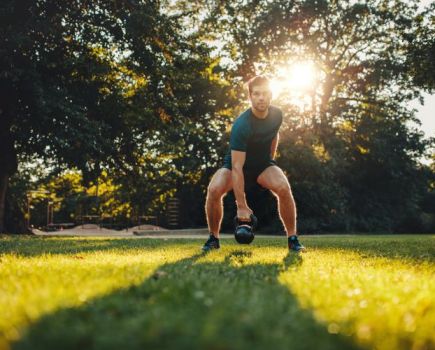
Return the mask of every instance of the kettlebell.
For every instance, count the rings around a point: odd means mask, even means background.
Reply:
[[[255,215],[251,214],[250,219],[250,221],[240,221],[237,217],[237,215],[234,219],[235,227],[235,237],[236,241],[240,244],[250,244],[254,239],[254,230],[257,225],[258,221]]]

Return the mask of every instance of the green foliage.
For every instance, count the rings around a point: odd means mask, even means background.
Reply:
[[[1,109],[1,129],[9,143],[15,144],[16,153],[6,152],[12,159],[0,159],[1,164],[7,163],[5,176],[13,175],[17,154],[21,157],[36,155],[54,163],[59,169],[76,168],[82,172],[85,184],[95,181],[104,169],[113,173],[112,178],[125,189],[124,199],[147,210],[153,210],[151,203],[158,197],[171,195],[178,183],[198,177],[197,172],[200,167],[216,166],[216,154],[212,146],[216,143],[228,117],[231,100],[226,93],[228,86],[219,67],[219,61],[209,55],[211,49],[184,31],[177,18],[171,17],[155,2],[130,3],[100,2],[58,3],[44,1],[23,3],[3,2],[0,11],[6,31],[5,42],[1,47],[1,65],[8,74],[1,76],[1,94],[9,97]],[[155,182],[166,176],[166,183]],[[188,164],[193,154],[196,159]]]
[[[368,231],[384,230],[393,231],[410,229],[409,222],[413,221],[416,232],[424,226],[415,219],[421,212],[421,205],[428,182],[428,170],[418,162],[433,147],[433,140],[423,140],[423,134],[408,126],[417,119],[405,105],[409,100],[419,96],[419,87],[425,85],[416,83],[417,75],[424,76],[430,67],[429,61],[423,70],[424,61],[410,73],[409,59],[415,60],[419,49],[429,52],[433,42],[433,6],[418,13],[416,1],[387,3],[376,1],[362,3],[315,1],[273,2],[260,1],[221,3],[208,11],[209,17],[204,23],[204,31],[212,31],[217,39],[223,31],[230,39],[225,42],[223,55],[230,56],[233,62],[233,75],[235,79],[246,79],[254,74],[263,73],[275,74],[281,66],[302,60],[312,61],[318,70],[316,86],[306,93],[310,104],[302,109],[295,107],[287,94],[280,95],[274,102],[285,110],[286,120],[283,127],[278,162],[287,172],[296,197],[300,221],[299,228],[303,231],[343,230]],[[277,220],[276,216],[269,216],[269,220]]]
[[[338,177],[334,161],[319,142],[315,134],[307,130],[287,130],[282,135],[283,140],[278,163],[282,168],[287,170],[287,174],[290,182],[297,206],[298,216],[298,228],[299,232],[339,231],[343,232],[352,229],[349,212],[349,194],[346,188],[336,181]]]
[[[423,140],[423,135],[409,126],[417,119],[406,106],[408,101],[420,96],[420,89],[432,90],[434,4],[419,12],[416,0],[391,2],[372,0],[361,3],[317,0],[208,2],[204,1],[93,1],[60,2],[45,1],[3,1],[0,6],[0,21],[4,35],[0,39],[0,96],[0,183],[0,232],[3,228],[3,195],[7,179],[11,179],[7,219],[9,231],[21,232],[25,195],[25,189],[33,186],[22,171],[12,177],[22,159],[42,159],[53,174],[61,174],[67,169],[79,169],[84,187],[94,185],[103,174],[113,187],[114,205],[107,207],[95,201],[87,203],[96,213],[124,216],[164,214],[166,199],[177,195],[182,201],[182,226],[205,225],[203,205],[209,179],[221,163],[232,119],[247,106],[242,83],[256,73],[276,74],[282,65],[307,60],[317,67],[316,85],[307,92],[301,109],[285,93],[273,101],[285,111],[278,162],[288,174],[297,201],[300,231],[362,230],[367,231],[431,230],[433,220],[432,187],[433,169],[420,164],[421,157],[433,151],[434,139]],[[256,208],[257,216],[274,231],[281,230],[273,197],[252,193],[251,202],[264,201],[268,205]],[[76,203],[85,200],[67,190],[58,197],[64,204],[58,215],[67,219]],[[224,222],[228,225],[232,211],[231,204]]]
[[[429,91],[433,91],[435,84],[435,80],[433,72],[435,68],[435,4],[431,3],[422,14],[418,14],[415,18],[415,28],[414,32],[408,34],[407,39],[409,42],[409,47],[407,61],[406,63],[409,69],[410,74],[413,79],[413,83]]]

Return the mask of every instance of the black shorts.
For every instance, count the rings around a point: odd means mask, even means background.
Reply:
[[[245,183],[245,191],[252,188],[256,186],[262,187],[257,183],[257,179],[260,174],[268,167],[276,165],[276,163],[274,160],[270,160],[269,162],[254,168],[243,168],[243,171]],[[227,169],[232,170],[231,164],[224,163],[222,167]]]

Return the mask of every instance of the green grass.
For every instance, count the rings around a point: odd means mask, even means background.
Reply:
[[[0,237],[0,349],[144,349],[265,349],[435,349],[435,235],[401,235],[397,236],[354,236],[302,237],[301,241],[309,248],[303,255],[289,254],[285,247],[285,239],[271,239],[258,237],[251,246],[241,246],[230,240],[223,240],[222,250],[204,255],[199,253],[200,240],[174,240],[82,238]]]

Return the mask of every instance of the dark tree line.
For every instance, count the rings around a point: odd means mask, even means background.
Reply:
[[[30,185],[23,171],[17,172],[18,166],[36,158],[44,160],[50,170],[49,178],[40,179],[41,186],[71,167],[81,172],[84,185],[97,184],[103,173],[117,185],[114,196],[121,202],[130,204],[122,216],[151,212],[165,213],[164,200],[173,195],[181,199],[182,207],[181,225],[188,227],[205,225],[203,206],[207,184],[211,175],[219,166],[226,148],[227,132],[232,119],[247,105],[243,82],[256,73],[275,74],[278,67],[291,61],[303,60],[313,62],[319,70],[318,85],[310,93],[308,108],[298,109],[283,94],[275,103],[284,109],[286,117],[281,133],[278,163],[288,174],[297,201],[300,231],[429,231],[435,227],[434,168],[421,164],[420,157],[433,155],[433,139],[424,139],[421,132],[410,126],[415,119],[414,112],[405,106],[407,102],[434,88],[434,5],[419,12],[416,1],[367,1],[359,3],[321,0],[270,1],[110,1],[23,1],[3,1],[0,7],[1,39],[0,52],[0,232],[4,231],[5,202],[9,204],[8,215],[15,218],[25,211],[23,200]],[[262,223],[263,229],[275,232],[280,229],[273,198],[266,193],[253,191],[249,196]],[[232,200],[228,196],[225,223],[229,227],[233,215]],[[22,231],[22,226],[9,224],[8,231]]]

